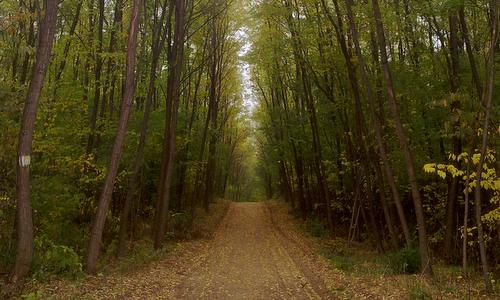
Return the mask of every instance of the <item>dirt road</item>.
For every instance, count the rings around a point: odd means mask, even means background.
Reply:
[[[35,296],[29,299],[209,299],[410,299],[416,288],[430,290],[431,284],[418,274],[412,275],[396,275],[387,273],[387,266],[360,260],[356,262],[355,270],[347,271],[337,268],[322,254],[325,249],[342,249],[344,240],[336,242],[312,238],[297,228],[297,222],[289,215],[287,206],[276,202],[262,203],[226,203],[212,211],[215,222],[206,228],[208,235],[204,238],[171,243],[167,251],[157,260],[142,266],[137,265],[125,272],[117,270],[97,276],[89,276],[79,281],[63,280],[41,285],[34,285],[31,290]],[[435,299],[456,299],[466,294],[466,290],[450,293],[446,289],[434,290]],[[471,299],[497,299],[481,295],[478,288]],[[451,278],[443,277],[454,288],[458,288]]]
[[[288,219],[286,212],[271,212],[271,206],[264,203],[231,203],[225,216],[211,238],[180,242],[162,259],[143,267],[125,273],[119,272],[97,276],[90,276],[81,281],[57,281],[42,287],[40,298],[61,299],[290,299],[330,299],[334,298],[323,282],[328,281],[330,290],[335,290],[339,284],[342,288],[349,289],[349,283],[340,279],[339,274],[331,272],[329,264],[317,254],[317,249],[309,247],[315,243],[307,239]]]
[[[175,298],[180,299],[322,299],[329,298],[328,293],[322,281],[308,267],[308,263],[303,261],[304,257],[292,242],[286,239],[273,224],[269,210],[264,203],[232,203],[226,216],[215,235],[206,258],[198,267],[191,270],[183,282],[175,288]]]

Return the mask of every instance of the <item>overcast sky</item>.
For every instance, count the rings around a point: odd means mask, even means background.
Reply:
[[[239,67],[242,83],[242,95],[244,103],[250,114],[252,113],[256,106],[256,100],[253,94],[252,89],[252,85],[250,71],[250,66],[244,58],[245,55],[250,51],[252,46],[247,32],[247,28],[243,27],[236,32],[236,36],[241,40],[242,46],[239,52]]]

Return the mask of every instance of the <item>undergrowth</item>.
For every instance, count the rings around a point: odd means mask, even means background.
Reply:
[[[366,284],[368,288],[374,290],[376,295],[384,295],[389,298],[417,300],[438,299],[499,299],[500,283],[498,283],[493,294],[485,295],[481,274],[475,272],[467,279],[462,278],[460,267],[447,265],[437,261],[433,264],[435,276],[431,279],[421,275],[421,257],[417,247],[413,246],[405,247],[398,250],[378,254],[372,244],[355,242],[349,243],[343,238],[330,239],[325,223],[317,219],[311,218],[305,221],[300,220],[300,216],[295,212],[287,211],[292,215],[296,225],[309,236],[317,238],[316,241],[320,243],[322,249],[320,254],[328,260],[332,268],[341,272],[354,284],[358,283]],[[274,201],[275,211],[286,213],[285,205]],[[343,288],[337,287],[336,293],[344,294]]]
[[[159,249],[154,249],[152,242],[148,237],[132,242],[126,256],[119,260],[115,259],[117,240],[111,241],[103,253],[98,276],[106,276],[116,273],[127,273],[149,265],[164,258],[180,241],[198,238],[206,238],[211,236],[226,213],[230,203],[231,202],[224,199],[212,204],[208,214],[202,209],[195,209],[195,218],[191,218],[188,213],[175,213],[171,215],[167,237],[163,247]],[[62,245],[58,245],[45,237],[35,238],[35,253],[32,276],[28,280],[23,290],[13,292],[12,287],[0,284],[0,300],[14,293],[21,299],[46,299],[45,286],[50,285],[50,281],[84,281],[86,277],[83,270],[83,257],[77,254],[72,248]],[[9,288],[9,295],[5,294]]]
[[[391,253],[387,255],[387,264],[395,274],[414,274],[420,272],[421,262],[421,257],[419,252],[416,248],[411,246],[407,246],[395,252]]]
[[[310,218],[305,221],[302,225],[302,229],[307,232],[311,235],[315,237],[318,237],[323,238],[328,236],[329,234],[328,229],[324,223],[323,221],[322,221],[318,218]]]

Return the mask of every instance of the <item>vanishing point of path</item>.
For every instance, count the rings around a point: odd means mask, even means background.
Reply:
[[[268,207],[263,203],[232,203],[227,214],[216,233],[211,244],[207,259],[189,273],[187,277],[175,290],[175,298],[180,299],[320,299],[328,298],[326,289],[323,283],[306,265],[297,254],[293,244],[284,237],[273,224]]]

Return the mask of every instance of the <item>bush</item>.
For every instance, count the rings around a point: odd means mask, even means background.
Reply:
[[[324,237],[328,235],[328,230],[323,222],[317,218],[310,218],[312,219],[308,219],[304,225],[304,227],[305,231],[315,237]]]
[[[80,256],[71,248],[63,245],[57,245],[47,239],[41,238],[35,240],[35,248],[34,273],[35,277],[40,278],[46,277],[52,275],[61,275],[75,278],[83,274]]]
[[[191,217],[188,213],[182,212],[176,212],[178,213],[173,213],[170,218],[170,227],[173,232],[171,232],[175,238],[180,239],[190,238],[190,233],[192,225],[192,221]]]
[[[419,284],[415,284],[417,285],[412,286],[409,292],[409,299],[414,300],[432,300],[432,296],[430,294],[422,285]]]
[[[15,199],[11,197],[1,195],[2,194],[0,190],[0,258],[0,274],[8,274],[14,264],[15,254],[15,242],[13,232],[14,225],[15,219]],[[1,179],[0,184],[1,186]]]
[[[343,246],[339,245],[339,247],[335,247],[335,249],[325,249],[321,254],[326,257],[335,268],[347,272],[352,272],[356,270],[356,266],[362,262],[358,258],[354,256],[348,248]]]
[[[393,271],[394,273],[401,274],[412,274],[416,273],[420,271],[421,259],[420,253],[416,248],[412,247],[405,247],[397,252],[389,255],[388,260],[389,266]]]

